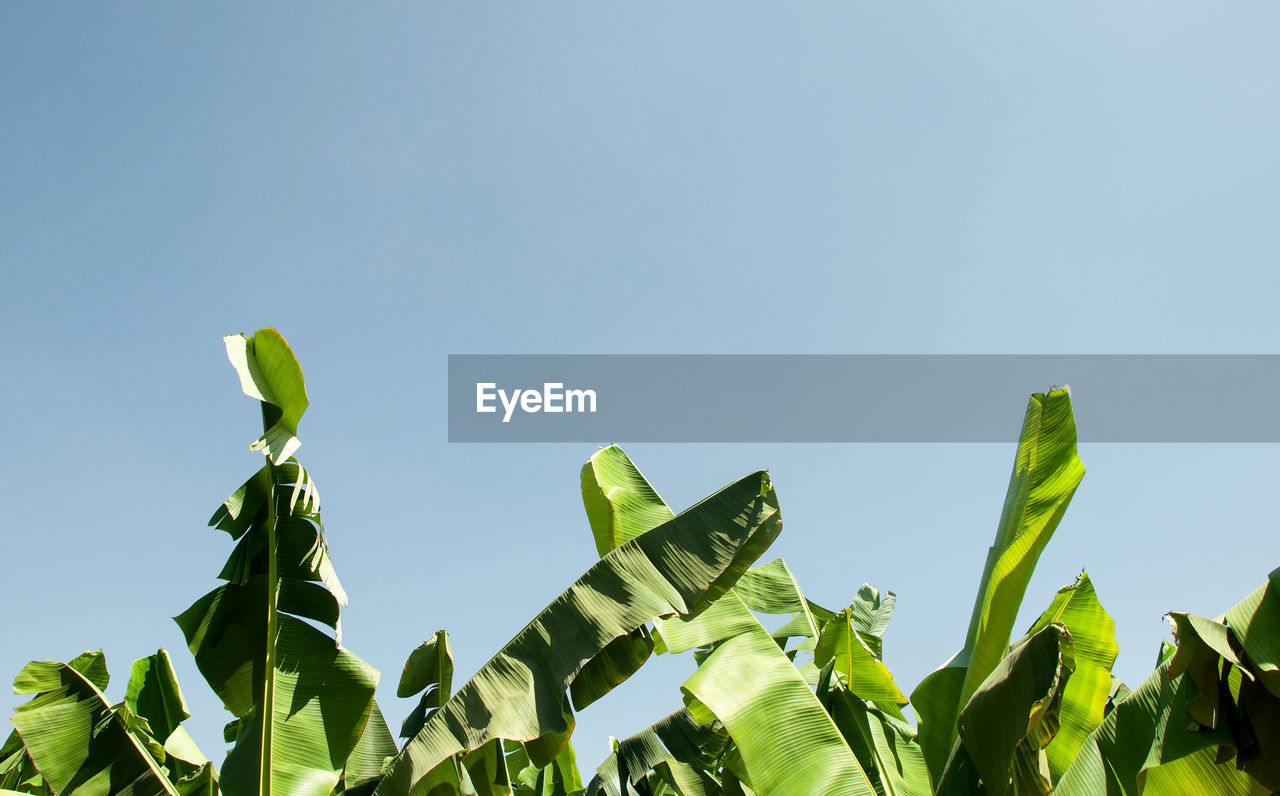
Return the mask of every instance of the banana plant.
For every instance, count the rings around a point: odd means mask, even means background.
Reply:
[[[1193,782],[1195,793],[1210,796],[1262,796],[1280,789],[1280,571],[1271,572],[1269,580],[1219,618],[1213,620],[1188,613],[1170,613],[1177,645],[1163,644],[1156,670],[1134,690],[1123,689],[1110,701],[1105,719],[1089,734],[1053,792],[1059,796],[1113,796],[1140,793],[1150,796],[1187,793]]]
[[[719,787],[726,793],[754,785],[761,792],[868,792],[917,795],[933,793],[935,781],[957,794],[980,786],[982,774],[1009,778],[1033,762],[1022,780],[1044,791],[1050,779],[1038,775],[1049,744],[1057,737],[1065,700],[1077,744],[1102,719],[1087,710],[1106,695],[1098,693],[1099,670],[1108,682],[1114,651],[1107,657],[1104,638],[1089,646],[1090,676],[1082,686],[1084,697],[1067,689],[1075,664],[1073,640],[1062,620],[1068,614],[1073,625],[1085,625],[1101,611],[1087,581],[1064,593],[1012,652],[1006,648],[1014,618],[1035,561],[1064,511],[1083,471],[1075,452],[1075,428],[1066,391],[1032,395],[997,540],[991,551],[975,611],[972,646],[990,659],[971,694],[963,694],[964,677],[956,678],[954,730],[936,774],[930,772],[920,737],[901,711],[908,702],[882,661],[882,636],[894,603],[865,584],[849,608],[834,613],[805,599],[794,577],[781,561],[748,571],[729,593],[696,619],[660,619],[652,631],[658,653],[697,650],[698,669],[684,687],[688,715],[700,725],[728,730],[725,751],[713,765],[692,769],[705,776],[698,787]],[[623,451],[613,445],[595,454],[582,471],[583,497],[598,551],[640,534],[671,511]],[[671,772],[688,772],[693,756],[664,748],[652,728],[623,743],[598,769],[588,792],[626,793],[654,779],[680,793]],[[1007,700],[1017,693],[1043,722],[1037,733],[1015,720],[993,741],[981,729],[992,725],[993,706]],[[753,643],[769,637],[753,613],[792,613],[792,620],[772,634],[773,644]],[[808,720],[788,713],[815,696]],[[838,738],[840,751],[823,760],[818,753]],[[800,648],[786,651],[786,638],[800,637]],[[817,690],[781,686],[798,680]],[[1001,719],[1019,712],[994,710]],[[801,661],[801,651],[812,651],[813,659]]]
[[[504,741],[520,742],[532,765],[544,769],[563,752],[575,723],[568,695],[577,676],[617,640],[631,636],[647,623],[662,616],[696,617],[727,590],[776,537],[782,526],[777,500],[767,475],[760,471],[735,482],[686,511],[612,549],[534,619],[438,709],[392,761],[374,794],[459,793],[464,781],[458,770],[457,758],[480,754],[488,744],[495,753]],[[598,696],[603,681],[594,677],[589,691]]]
[[[34,661],[25,666],[14,682],[15,693],[34,695],[31,701],[17,708],[13,720],[16,730],[0,751],[0,789],[29,793],[191,796],[216,793],[217,774],[180,723],[190,716],[166,651],[134,661],[124,701],[111,705],[104,693],[110,678],[102,651],[87,652],[68,662]]]
[[[232,335],[223,340],[245,395],[260,401],[264,432],[250,447],[265,454],[265,464],[217,508],[209,524],[228,533],[236,543],[219,577],[228,582],[204,596],[176,618],[203,676],[235,717],[226,734],[235,742],[221,770],[221,787],[229,796],[291,794],[325,796],[335,789],[372,713],[378,672],[340,644],[340,610],[347,600],[333,568],[322,529],[319,495],[312,477],[292,455],[299,448],[298,423],[308,405],[301,367],[279,331],[267,327],[250,336]],[[305,620],[333,628],[331,636]]]
[[[225,732],[232,749],[219,773],[182,728],[188,710],[165,650],[134,662],[123,701],[109,703],[103,654],[28,664],[14,688],[34,698],[14,713],[15,730],[0,748],[0,795],[175,796],[310,794],[317,796],[718,796],[845,794],[864,796],[986,795],[1261,796],[1280,788],[1280,572],[1217,619],[1172,612],[1176,643],[1163,646],[1155,673],[1132,691],[1113,677],[1115,629],[1086,573],[1058,592],[1026,634],[1009,643],[1028,580],[1082,478],[1069,394],[1061,389],[1031,396],[994,545],[990,548],[962,651],[910,693],[919,728],[906,719],[907,698],[884,663],[884,635],[895,597],[864,584],[848,607],[834,611],[808,600],[783,560],[752,567],[782,529],[778,501],[766,472],[752,473],[677,515],[618,446],[603,447],[581,469],[582,495],[599,560],[457,690],[448,634],[440,630],[410,654],[396,695],[419,700],[400,726],[399,748],[373,695],[379,673],[340,644],[344,594],[328,555],[315,481],[297,460],[298,426],[308,402],[300,366],[278,331],[225,337],[226,349],[244,392],[260,402],[264,431],[249,447],[264,454],[264,464],[217,509],[209,523],[235,541],[216,588],[176,618],[201,672],[235,717]],[[679,710],[621,742],[584,785],[571,741],[575,715],[626,681],[653,655],[691,653],[696,667],[681,689]],[[770,631],[761,618],[782,617]]]
[[[236,717],[227,732],[237,740],[222,770],[222,787],[231,793],[322,792],[505,792],[535,787],[580,789],[568,739],[573,725],[569,696],[580,710],[633,672],[635,643],[646,644],[646,623],[665,615],[694,616],[721,595],[773,540],[781,526],[776,500],[766,474],[754,473],[604,557],[460,689],[450,695],[451,663],[443,634],[407,664],[401,692],[427,692],[401,729],[411,739],[396,753],[372,696],[378,673],[339,644],[339,611],[346,599],[327,554],[314,481],[296,459],[298,423],[308,403],[298,361],[277,331],[263,328],[250,337],[232,335],[224,341],[244,392],[262,403],[264,433],[250,446],[266,455],[263,467],[225,501],[209,522],[238,542],[220,576],[227,581],[177,618],[203,674]],[[309,619],[333,628],[332,638],[302,620]]]
[[[1068,389],[1032,394],[1027,407],[1009,486],[993,543],[988,552],[963,649],[946,664],[926,678],[911,694],[911,702],[919,721],[919,741],[935,782],[940,779],[957,736],[960,712],[1003,659],[1026,588],[1038,560],[1062,518],[1085,472],[1076,450],[1076,429]]]
[[[810,686],[819,676],[812,658],[796,668],[800,652],[812,653],[824,627],[833,627],[826,648],[818,647],[818,654],[834,659],[837,622],[846,627],[844,650],[852,643],[870,659],[842,657],[859,671],[876,667],[879,642],[869,628],[882,632],[892,608],[892,598],[882,604],[876,591],[864,586],[857,610],[878,650],[872,654],[862,632],[852,626],[852,608],[838,614],[807,600],[787,566],[780,559],[749,571],[722,597],[698,617],[671,617],[658,620],[653,631],[658,653],[678,653],[697,649],[698,668],[682,687],[687,707],[623,743],[597,770],[587,792],[624,794],[660,786],[678,792],[719,792],[747,787],[762,793],[799,794],[872,794],[878,791],[847,740]],[[581,477],[583,500],[599,553],[605,554],[623,539],[640,537],[672,512],[620,447],[610,446],[597,452],[583,467]],[[790,621],[770,634],[752,612],[787,615]],[[884,671],[893,693],[883,695],[895,706],[907,702]],[[697,735],[719,747],[713,751],[688,741]],[[802,639],[799,648],[784,649],[791,638]]]
[[[1113,684],[1112,668],[1119,650],[1114,635],[1114,622],[1102,605],[1087,572],[1082,572],[1075,582],[1060,589],[1048,607],[1027,632],[1028,637],[1055,623],[1066,629],[1071,641],[1073,669],[1061,693],[1061,702],[1057,709],[1057,729],[1034,761],[1036,771],[1047,769],[1051,780],[1056,782],[1071,764],[1089,733],[1101,724]]]

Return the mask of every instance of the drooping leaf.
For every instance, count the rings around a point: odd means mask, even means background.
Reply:
[[[1244,639],[1252,635],[1255,649],[1266,659],[1266,639],[1277,632],[1275,615],[1265,610],[1269,590],[1277,588],[1275,571],[1266,584],[1228,611],[1224,623],[1189,614],[1172,614],[1179,646],[1162,645],[1161,660],[1155,672],[1129,693],[1116,696],[1101,725],[1091,733],[1053,792],[1059,796],[1105,796],[1178,793],[1183,781],[1193,781],[1204,796],[1263,793],[1280,788],[1280,700],[1265,687],[1266,671],[1245,648]],[[1225,769],[1242,770],[1247,779]]]
[[[171,781],[176,778],[183,778],[192,773],[196,773],[191,769],[197,769],[210,762],[184,727],[178,725],[164,742],[163,749],[167,757],[167,765],[171,769],[170,776]],[[186,768],[178,764],[178,761],[187,764]]]
[[[1257,671],[1258,681],[1273,695],[1280,696],[1280,567],[1270,573],[1267,581],[1227,612],[1224,618]]]
[[[1008,792],[1012,783],[1015,752],[1025,739],[1033,740],[1028,753],[1036,757],[1049,738],[1034,738],[1041,721],[1056,720],[1056,699],[1067,683],[1074,667],[1071,638],[1062,625],[1053,623],[1031,635],[1011,651],[981,685],[966,705],[959,719],[958,738],[938,786],[939,796],[962,796],[976,792],[980,779],[983,793],[999,796]]]
[[[583,466],[580,475],[583,502],[599,555],[603,556],[625,542],[671,519],[674,513],[620,447],[611,445],[598,451]],[[654,640],[645,625],[631,633],[613,640],[582,667],[570,684],[570,692],[575,710],[582,710],[629,678],[646,662],[654,650]]]
[[[641,626],[627,635],[614,639],[599,653],[586,663],[570,683],[570,693],[575,710],[581,711],[625,681],[647,661],[654,649],[654,642],[646,626]]]
[[[603,554],[620,543],[652,529],[672,516],[669,507],[621,448],[613,444],[597,452],[582,468],[582,491],[584,504],[599,551]],[[674,619],[657,621],[658,631],[652,635],[641,628],[626,638],[615,640],[584,666],[571,687],[575,707],[580,710],[636,672],[652,652],[682,651],[711,642],[688,643],[699,636],[725,638],[738,632],[733,628],[717,627],[721,613],[715,605],[690,622]],[[774,614],[794,614],[794,619],[781,629],[783,644],[788,636],[816,639],[820,625],[835,614],[805,599],[798,584],[782,558],[747,570],[732,588],[751,610]],[[668,640],[663,638],[663,628],[673,637]]]
[[[96,651],[87,651],[68,662],[68,666],[83,675],[85,679],[101,691],[105,691],[110,679],[102,650]],[[20,672],[19,679],[23,678]]]
[[[989,550],[963,649],[949,662],[926,678],[910,696],[920,724],[919,738],[933,776],[939,778],[956,736],[958,713],[1003,658],[1024,593],[1039,556],[1051,538],[1085,472],[1076,451],[1076,429],[1068,390],[1061,389],[1031,396],[1025,416],[1013,470],[993,545]]]
[[[573,728],[566,690],[575,673],[614,639],[631,633],[653,618],[672,614],[695,615],[726,591],[775,538],[780,529],[780,514],[766,474],[761,471],[738,481],[667,522],[609,552],[527,626],[432,716],[393,762],[377,792],[396,795],[414,788],[453,787],[448,781],[424,781],[439,764],[459,752],[477,749],[495,737],[526,742],[533,764],[542,766],[554,759]]]
[[[1169,663],[1168,678],[1189,681],[1186,712],[1196,724],[1216,730],[1224,729],[1229,733],[1239,767],[1266,786],[1280,791],[1280,698],[1267,689],[1264,680],[1266,674],[1248,655],[1239,636],[1224,623],[1185,613],[1170,613],[1178,648]],[[1243,629],[1260,623],[1255,619],[1244,621]]]
[[[1116,703],[1101,725],[1089,736],[1073,763],[1056,784],[1055,793],[1061,796],[1116,796],[1140,792],[1139,780],[1147,768],[1164,764],[1228,740],[1224,732],[1186,732],[1185,725],[1192,724],[1186,714],[1187,685],[1182,678],[1166,679],[1169,663],[1167,659],[1158,669],[1124,699]]]

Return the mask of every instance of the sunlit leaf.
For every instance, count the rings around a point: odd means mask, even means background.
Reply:
[[[630,634],[650,620],[671,614],[696,615],[725,592],[774,539],[781,528],[777,502],[763,471],[740,480],[656,528],[639,535],[608,553],[540,614],[473,677],[434,715],[394,760],[378,790],[381,794],[400,794],[414,788],[455,787],[442,772],[425,781],[440,764],[459,752],[475,750],[496,737],[525,742],[534,765],[542,766],[554,759],[572,731],[573,721],[566,690],[576,673],[614,639]]]
[[[920,721],[919,739],[934,778],[939,777],[954,743],[959,712],[1004,656],[1023,596],[1040,555],[1052,536],[1085,472],[1076,451],[1076,429],[1068,390],[1062,389],[1031,396],[1024,420],[1014,466],[993,545],[989,550],[963,649],[946,664],[924,680],[911,695],[911,703]]]

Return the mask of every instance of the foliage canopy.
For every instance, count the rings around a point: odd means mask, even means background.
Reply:
[[[294,456],[308,399],[300,365],[282,335],[270,328],[224,339],[243,392],[261,403],[263,432],[251,445],[265,463],[218,507],[209,522],[234,543],[215,588],[175,618],[201,673],[230,713],[225,761],[216,769],[181,725],[190,715],[166,650],[133,662],[122,702],[107,699],[108,671],[100,650],[66,662],[34,661],[18,672],[14,692],[33,696],[13,716],[14,730],[0,749],[0,792],[97,796],[296,795],[606,794],[610,796],[1032,794],[1132,796],[1139,794],[1265,794],[1280,789],[1280,569],[1222,617],[1170,613],[1176,644],[1163,644],[1154,673],[1132,690],[1110,674],[1117,652],[1113,625],[1087,573],[1060,589],[1025,635],[1012,634],[1032,573],[1084,476],[1068,390],[1030,396],[1010,481],[960,651],[906,695],[884,663],[884,638],[896,597],[864,583],[847,607],[830,609],[810,601],[783,560],[755,565],[783,527],[778,499],[767,472],[750,473],[681,513],[672,510],[619,446],[602,447],[581,468],[582,496],[599,559],[457,689],[448,633],[440,629],[407,657],[396,696],[419,699],[394,738],[373,695],[380,673],[340,643],[344,593],[329,555],[315,480]],[[575,714],[607,695],[656,654],[688,654],[694,664],[673,711],[622,742],[584,779],[571,743]]]

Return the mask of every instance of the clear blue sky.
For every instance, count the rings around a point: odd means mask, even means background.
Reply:
[[[1280,353],[1277,262],[1280,201],[1280,10],[1272,3],[990,3],[982,5],[883,3],[665,3],[625,9],[581,4],[283,4],[212,9],[170,4],[7,4],[0,8],[0,263],[4,276],[2,526],[7,554],[0,594],[8,619],[0,671],[9,678],[27,661],[105,648],[119,699],[131,659],[168,647],[195,714],[189,725],[207,753],[220,760],[222,713],[170,620],[211,587],[231,544],[203,522],[257,466],[258,408],[240,393],[220,336],[274,324],[290,339],[307,373],[312,405],[302,423],[300,457],[320,482],[333,558],[350,597],[343,641],[385,674],[379,697],[393,726],[410,708],[393,693],[406,654],[440,626],[451,631],[460,674],[470,674],[595,559],[576,477],[591,445],[455,446],[446,443],[445,356],[458,353]],[[840,607],[865,580],[900,595],[885,658],[906,690],[959,648],[1013,458],[1010,445],[631,445],[632,456],[678,510],[756,467],[771,468],[787,525],[770,555],[784,555],[814,600]],[[1029,589],[1024,626],[1086,565],[1118,627],[1120,675],[1132,684],[1151,670],[1168,609],[1218,614],[1280,566],[1274,498],[1280,466],[1275,445],[1082,445],[1088,475]],[[586,770],[606,755],[606,735],[626,736],[676,706],[690,661],[661,659],[581,716],[575,745]],[[1270,394],[1240,412],[1274,412]]]

